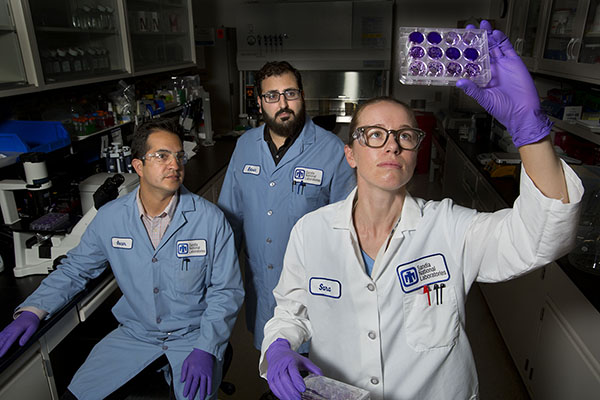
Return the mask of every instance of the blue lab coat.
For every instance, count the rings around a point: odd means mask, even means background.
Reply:
[[[299,136],[276,166],[264,137],[264,126],[249,130],[239,138],[227,171],[218,202],[234,230],[238,249],[243,239],[245,246],[246,319],[249,330],[254,333],[254,345],[259,350],[262,342],[264,325],[272,316],[276,304],[272,292],[278,282],[282,269],[284,254],[292,227],[301,216],[322,206],[344,199],[356,185],[355,173],[345,159],[342,141],[332,133],[317,126],[308,118]]]
[[[83,289],[87,281],[99,276],[109,262],[123,295],[113,309],[113,313],[121,325],[98,344],[72,380],[69,389],[80,399],[100,399],[111,393],[164,353],[170,361],[177,398],[183,398],[183,386],[180,382],[181,365],[194,347],[215,355],[217,360],[213,375],[213,394],[219,386],[221,364],[226,346],[243,300],[244,292],[231,228],[221,212],[216,206],[192,193],[182,186],[178,204],[172,220],[159,245],[154,249],[140,217],[135,191],[102,207],[85,232],[79,245],[69,252],[59,267],[44,280],[38,289],[18,307],[33,306],[48,312],[50,316],[64,305],[77,293]]]

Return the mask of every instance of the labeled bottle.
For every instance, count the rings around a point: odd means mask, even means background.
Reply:
[[[134,171],[132,165],[132,155],[131,148],[128,146],[123,146],[123,155],[125,166],[126,171],[129,173],[133,173]]]
[[[83,70],[81,57],[79,53],[76,49],[70,48],[68,50],[68,54],[72,64],[72,68],[74,72],[80,72]]]

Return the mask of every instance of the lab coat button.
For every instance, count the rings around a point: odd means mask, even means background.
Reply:
[[[271,270],[273,269],[273,265],[271,264],[270,264],[266,267]]]
[[[155,287],[153,290],[153,291],[155,294],[159,293],[159,289]]]
[[[155,257],[152,258],[152,263],[154,263],[158,262],[158,259]]]
[[[373,291],[375,290],[375,286],[371,283],[370,282],[367,286],[367,288],[369,291]]]
[[[266,242],[270,244],[271,242],[272,244],[272,239],[270,238],[268,238],[267,237]]]
[[[274,213],[273,212],[272,210],[268,210],[267,213],[268,216],[270,216]]]
[[[380,382],[379,381],[378,378],[374,377],[373,376],[370,380],[371,384],[376,385]]]
[[[271,187],[274,187],[276,184],[277,183],[273,181],[269,183],[270,188]]]
[[[368,333],[368,337],[373,340],[376,339],[376,333],[372,331],[371,331]]]
[[[168,348],[168,346],[167,345],[163,345],[162,348],[163,350],[167,350]]]
[[[159,325],[161,323],[161,319],[162,318],[158,317],[157,316],[156,321]]]

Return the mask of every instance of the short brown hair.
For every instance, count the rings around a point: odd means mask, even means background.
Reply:
[[[410,126],[418,129],[418,125],[415,114],[411,107],[407,104],[401,101],[389,96],[382,96],[378,97],[372,98],[363,103],[359,105],[353,116],[349,126],[349,137],[348,144],[350,144],[354,141],[353,136],[354,131],[358,128],[358,121],[362,112],[367,106],[375,104],[381,102],[388,102],[396,104],[402,106],[406,111],[409,117],[410,121]]]
[[[138,126],[134,132],[131,146],[132,158],[141,160],[147,151],[147,140],[150,134],[159,131],[165,131],[173,134],[179,137],[180,141],[182,136],[180,126],[176,118],[161,118],[150,120]]]
[[[260,96],[262,93],[262,81],[267,78],[271,76],[280,76],[286,73],[290,72],[295,76],[298,87],[299,90],[303,90],[302,80],[300,72],[292,66],[292,65],[285,61],[274,61],[272,62],[267,62],[255,75],[256,96]]]

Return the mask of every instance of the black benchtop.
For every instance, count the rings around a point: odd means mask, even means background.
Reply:
[[[196,149],[196,154],[186,163],[184,184],[191,192],[196,193],[224,168],[227,166],[235,147],[236,139],[226,138],[221,140],[217,138],[214,146],[206,147],[201,146]],[[13,265],[5,264],[5,269],[0,274],[0,330],[12,321],[13,310],[20,304],[37,288],[46,275],[32,275],[15,279],[13,272]],[[38,330],[26,345],[22,347],[15,343],[5,356],[0,359],[0,372],[4,371],[10,364],[26,351],[28,347],[42,336],[92,290],[111,272],[107,270],[98,278],[89,282],[86,288],[76,296],[66,305],[49,319],[41,322]]]
[[[484,170],[482,166],[477,159],[477,155],[482,153],[501,152],[503,151],[490,142],[478,143],[474,144],[459,140],[458,132],[450,131],[448,135],[458,146],[463,153],[494,188],[507,204],[511,207],[518,195],[519,186],[519,182],[511,177],[495,178],[491,178],[488,172]],[[556,261],[561,268],[582,293],[595,308],[600,312],[600,276],[586,272],[572,265],[568,260],[568,256],[564,256]]]

